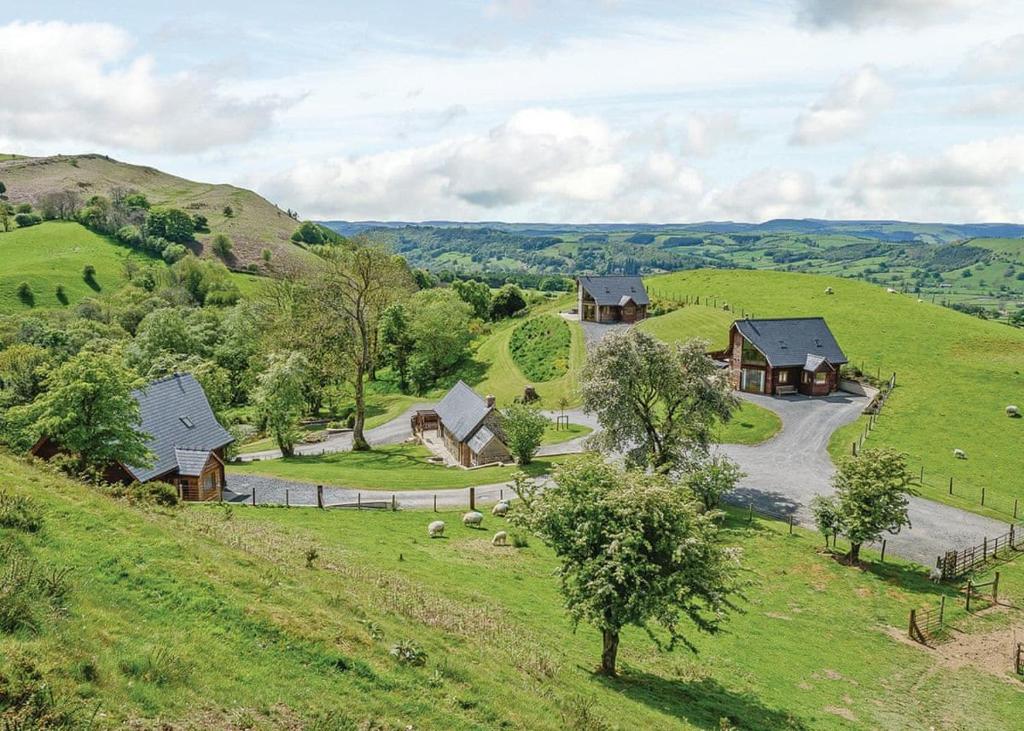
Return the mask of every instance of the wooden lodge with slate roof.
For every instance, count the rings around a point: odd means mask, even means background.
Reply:
[[[580,321],[604,323],[633,323],[646,318],[649,298],[641,278],[637,276],[580,276],[577,281],[578,307]]]
[[[810,396],[824,396],[838,390],[841,378],[841,368],[848,360],[822,317],[809,318],[749,319],[736,321],[730,328],[729,348],[713,355],[727,361],[733,387],[745,392],[783,395],[799,393]]]
[[[155,381],[132,393],[139,405],[140,423],[136,429],[149,437],[148,447],[153,456],[152,466],[140,467],[117,463],[107,466],[103,476],[108,482],[141,483],[157,480],[174,485],[183,500],[201,501],[219,498],[225,483],[224,450],[234,439],[217,421],[201,386],[191,374],[177,374]],[[61,451],[59,446],[44,436],[31,450],[34,455],[46,460]]]
[[[432,410],[417,410],[411,417],[413,434],[422,440],[430,430],[435,433],[454,462],[464,467],[473,467],[500,462],[511,461],[511,454],[505,442],[505,436],[501,426],[501,416],[496,407],[493,395],[483,399],[461,379]]]

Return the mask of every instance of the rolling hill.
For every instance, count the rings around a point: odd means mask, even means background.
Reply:
[[[919,488],[924,496],[1005,519],[1012,515],[1015,499],[1024,502],[1024,419],[1007,418],[1005,406],[1024,404],[1024,330],[962,314],[907,295],[888,293],[885,289],[852,280],[796,273],[704,270],[654,277],[646,280],[653,295],[680,299],[699,296],[702,302],[644,322],[643,328],[667,340],[701,336],[723,346],[729,321],[743,311],[762,317],[824,315],[852,364],[873,375],[897,374],[897,387],[869,439],[869,445],[887,444],[908,454],[912,469],[924,467],[925,483]],[[831,442],[833,455],[846,454],[865,425],[864,419],[838,431]],[[709,295],[713,304],[730,303],[730,314],[704,305]],[[953,449],[965,449],[968,459],[954,459]],[[980,506],[981,489],[986,489],[986,507]],[[954,495],[948,493],[949,478],[954,480]]]
[[[275,259],[304,255],[304,251],[289,240],[299,224],[284,211],[252,191],[230,185],[201,183],[170,175],[153,168],[120,162],[105,156],[88,154],[32,158],[26,157],[0,156],[0,180],[7,186],[7,196],[12,203],[36,203],[47,193],[74,191],[83,199],[96,195],[106,195],[117,188],[143,192],[154,206],[171,206],[208,217],[210,232],[196,234],[201,250],[215,233],[225,233],[234,243],[232,268],[245,269],[252,265],[261,266],[263,249],[269,249]],[[225,215],[225,207],[230,207],[232,215]]]

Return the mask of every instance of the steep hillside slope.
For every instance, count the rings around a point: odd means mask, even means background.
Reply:
[[[171,206],[208,217],[210,233],[198,233],[196,239],[205,246],[214,233],[224,233],[234,241],[234,268],[241,268],[260,263],[262,249],[270,249],[274,258],[282,258],[303,253],[289,238],[299,225],[287,213],[252,191],[229,185],[218,185],[196,182],[164,173],[153,168],[123,163],[101,155],[52,156],[54,157],[0,159],[0,181],[4,182],[11,202],[36,204],[44,194],[69,190],[75,191],[84,199],[94,195],[107,195],[116,187],[143,192],[154,206]],[[227,207],[231,209],[231,216],[224,215]]]
[[[898,386],[869,440],[870,444],[887,444],[907,452],[914,470],[924,467],[925,483],[921,490],[925,496],[982,512],[996,510],[1001,518],[1013,513],[1014,498],[1024,500],[1024,419],[1007,418],[1004,407],[1013,404],[1024,407],[1024,330],[958,313],[908,295],[894,294],[876,286],[840,278],[776,272],[702,270],[650,278],[647,284],[654,294],[682,299],[686,296],[716,299],[719,306],[728,301],[733,313],[752,312],[758,317],[825,316],[852,364],[884,378],[895,372]],[[707,318],[705,305],[687,307],[648,322],[643,326],[666,340],[701,335],[723,344],[729,318]],[[832,441],[834,454],[846,454],[864,427],[863,420],[839,431]],[[968,459],[954,459],[953,449],[965,449]],[[979,505],[982,487],[986,490],[986,507]],[[949,478],[954,480],[954,495],[949,495]]]
[[[263,729],[741,729],[1014,728],[1021,692],[1005,680],[975,667],[971,658],[942,664],[932,652],[899,640],[909,609],[947,594],[948,616],[966,633],[976,624],[1008,633],[1006,613],[967,619],[951,588],[938,586],[891,560],[868,571],[851,570],[818,551],[818,536],[798,529],[791,537],[785,525],[733,518],[726,523],[724,539],[743,548],[747,595],[721,635],[702,636],[682,626],[697,653],[660,651],[639,628],[626,631],[620,651],[623,677],[607,681],[590,673],[600,653],[600,635],[587,625],[574,632],[562,606],[552,554],[534,537],[525,548],[491,547],[490,533],[507,522],[487,515],[484,532],[462,527],[458,513],[328,511],[207,505],[170,509],[132,507],[0,453],[0,486],[39,505],[43,524],[36,533],[0,525],[0,578],[6,578],[0,602],[18,601],[30,567],[46,580],[26,593],[43,595],[0,629],[0,725],[12,728]],[[1001,594],[1016,605],[1023,589],[1019,562],[1003,567]],[[426,652],[424,667],[398,663],[390,654],[395,643],[412,643]],[[449,523],[444,540],[427,540],[425,525],[438,516]]]

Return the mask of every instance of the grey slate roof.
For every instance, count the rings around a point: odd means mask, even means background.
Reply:
[[[812,373],[817,371],[823,363],[828,363],[827,359],[822,356],[818,355],[807,354],[804,366],[804,370]]]
[[[150,436],[148,447],[155,457],[154,465],[149,468],[126,466],[129,472],[141,483],[181,468],[183,461],[186,469],[193,469],[201,454],[205,455],[198,469],[205,465],[211,451],[231,443],[234,439],[217,421],[200,385],[191,374],[177,374],[149,383],[145,388],[132,392],[140,408],[141,423],[138,430]]]
[[[791,318],[747,320],[738,320],[735,324],[740,334],[763,353],[771,367],[802,367],[807,364],[809,355],[822,357],[833,365],[841,365],[849,362],[823,318],[819,317]]]
[[[641,278],[637,276],[580,276],[579,281],[580,285],[592,296],[598,305],[608,305],[619,306],[623,305],[631,298],[636,305],[649,305],[649,298]]]
[[[211,451],[207,450],[179,449],[175,448],[175,455],[179,474],[186,476],[190,476],[197,477],[201,475],[203,470],[210,458]]]
[[[474,391],[464,382],[460,380],[444,397],[435,407],[435,411],[446,429],[451,432],[457,441],[464,442],[482,422],[491,411],[485,400]]]
[[[479,454],[496,436],[488,427],[482,426],[472,437],[467,444],[473,452]]]

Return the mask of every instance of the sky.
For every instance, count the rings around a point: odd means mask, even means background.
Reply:
[[[311,219],[614,222],[758,221],[781,217],[1024,222],[1024,0],[700,0],[535,0],[240,2],[217,0],[62,2],[12,2],[0,22],[0,74],[6,88],[0,108],[0,152],[40,155],[96,152],[201,181],[239,184]]]

